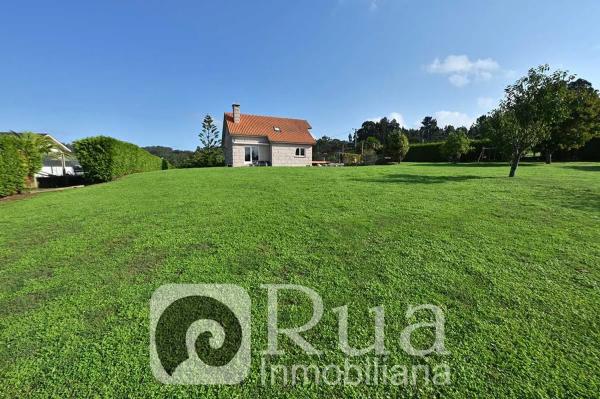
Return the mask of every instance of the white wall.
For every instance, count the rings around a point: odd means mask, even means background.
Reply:
[[[41,170],[34,175],[37,177],[44,177],[50,175],[58,176],[62,176],[63,174],[63,170],[62,166],[43,166]],[[67,175],[75,175],[74,167],[70,166],[66,166],[65,171]]]

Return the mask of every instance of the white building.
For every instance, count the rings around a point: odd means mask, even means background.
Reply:
[[[35,177],[61,176],[66,175],[74,175],[82,173],[81,168],[72,151],[59,141],[50,135],[45,133],[40,133],[40,134],[48,137],[54,144],[54,148],[51,149],[50,153],[44,157],[42,169],[36,173]]]

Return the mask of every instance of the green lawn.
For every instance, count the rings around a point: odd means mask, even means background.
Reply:
[[[514,179],[507,178],[507,165],[470,165],[404,164],[397,166],[349,168],[270,168],[173,170],[132,175],[115,182],[0,203],[0,397],[100,396],[315,397],[334,394],[361,397],[424,396],[469,397],[598,397],[600,385],[600,164],[523,165]],[[252,374],[239,386],[168,386],[156,382],[149,368],[149,300],[154,290],[164,283],[235,283],[247,289],[252,299]],[[398,388],[391,386],[260,386],[260,352],[266,349],[266,294],[261,283],[294,283],[311,287],[323,296],[326,311],[319,325],[305,335],[310,342],[324,352],[320,359],[304,355],[286,338],[281,338],[281,347],[289,352],[279,362],[344,363],[337,346],[337,319],[330,309],[349,304],[351,342],[361,347],[371,341],[373,332],[371,307],[385,305],[388,364],[447,363],[451,370],[451,384],[443,387],[422,384]],[[417,361],[400,350],[399,333],[409,324],[404,317],[408,304],[438,304],[446,314],[446,347],[450,354]],[[291,298],[281,323],[303,324],[310,313]],[[429,337],[417,336],[426,348]]]

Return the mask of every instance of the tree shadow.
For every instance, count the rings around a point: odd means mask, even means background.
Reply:
[[[589,212],[600,213],[600,194],[592,191],[575,191],[577,192],[562,190],[560,198],[557,199],[557,203],[564,207]]]
[[[571,165],[563,166],[563,168],[578,170],[583,171],[600,171],[600,164],[598,165]]]
[[[375,179],[371,178],[367,179],[354,179],[352,180],[363,182],[390,183],[402,183],[425,184],[436,184],[454,182],[461,182],[473,180],[493,179],[498,177],[496,177],[469,175],[445,176],[417,175],[409,174],[389,174]]]
[[[478,163],[474,162],[464,163],[455,163],[457,164],[441,162],[437,163],[422,162],[416,162],[410,166],[441,167],[447,168],[450,167],[470,167],[475,168],[498,167],[504,167],[509,168],[510,164],[507,162],[484,162]],[[540,166],[545,164],[541,162],[537,163],[519,163],[519,168],[521,167]]]

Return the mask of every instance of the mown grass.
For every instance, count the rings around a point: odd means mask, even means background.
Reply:
[[[0,397],[40,396],[221,397],[311,397],[339,395],[362,397],[597,397],[600,390],[600,227],[600,176],[597,164],[523,165],[514,179],[507,179],[507,166],[407,164],[383,167],[282,169],[272,168],[173,170],[133,175],[114,182],[69,191],[42,194],[23,200],[0,203]],[[156,383],[149,368],[148,304],[153,291],[164,283],[235,283],[247,289],[252,299],[252,367],[250,376],[239,386],[169,386]],[[311,287],[323,296],[326,312],[319,325],[304,336],[325,353],[319,358],[304,355],[283,337],[280,346],[288,352],[279,362],[285,364],[308,362],[344,364],[337,346],[337,319],[330,309],[349,304],[351,344],[362,347],[372,341],[371,307],[385,305],[388,364],[447,363],[451,370],[451,385],[381,386],[261,386],[260,381],[260,352],[266,349],[266,295],[261,283],[294,283]],[[433,303],[443,308],[446,316],[446,347],[450,354],[417,361],[400,350],[399,333],[410,323],[404,317],[408,304]],[[283,324],[304,324],[311,312],[292,299],[284,299]],[[417,337],[426,347],[430,337]]]

